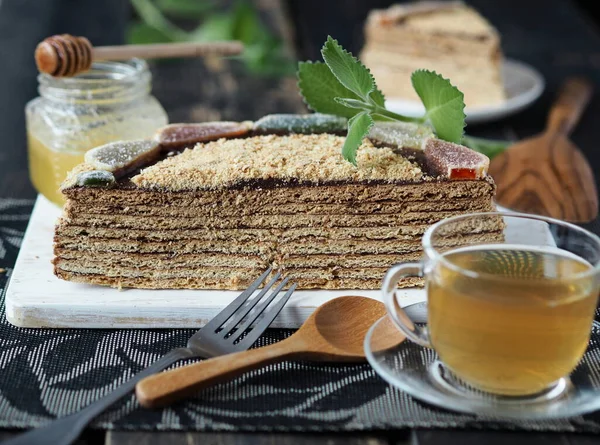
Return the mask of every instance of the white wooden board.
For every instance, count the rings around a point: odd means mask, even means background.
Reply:
[[[110,288],[73,283],[60,280],[53,275],[51,261],[54,223],[60,212],[59,208],[40,196],[36,203],[6,294],[6,318],[13,324],[21,327],[148,328],[201,327],[236,297],[241,291],[197,290],[150,290],[128,289],[120,291]],[[380,299],[380,291],[356,291],[348,290],[336,291],[315,290],[295,292],[272,326],[296,328],[320,305],[333,298],[344,295],[361,295]],[[424,291],[420,289],[400,290],[404,305],[424,300]]]

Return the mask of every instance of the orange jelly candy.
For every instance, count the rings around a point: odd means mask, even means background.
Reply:
[[[427,140],[424,152],[427,165],[432,175],[445,178],[458,180],[461,179],[478,179],[486,177],[489,165],[489,158],[464,146],[433,138]]]
[[[475,169],[471,168],[452,168],[450,172],[450,179],[477,179],[477,173]]]

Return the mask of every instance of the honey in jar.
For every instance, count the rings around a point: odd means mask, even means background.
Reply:
[[[30,176],[36,190],[52,202],[61,205],[64,201],[59,189],[68,172],[83,160],[85,152],[94,147],[118,140],[139,139],[150,137],[156,129],[168,123],[167,116],[163,108],[151,94],[151,75],[144,61],[134,59],[128,62],[95,62],[89,71],[71,78],[56,78],[43,74],[38,77],[40,96],[27,104],[26,111]]]

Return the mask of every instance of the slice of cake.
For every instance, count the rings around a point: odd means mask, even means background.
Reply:
[[[378,289],[385,271],[394,263],[421,259],[421,236],[430,224],[456,214],[493,210],[494,183],[486,174],[488,158],[466,148],[435,139],[428,130],[407,124],[377,124],[358,150],[358,168],[341,158],[345,120],[321,115],[302,116],[270,116],[255,123],[206,124],[170,126],[160,132],[155,141],[115,143],[88,151],[86,162],[72,171],[62,189],[68,199],[55,233],[55,273],[62,279],[117,287],[231,289],[243,288],[268,267],[283,270],[302,289]],[[448,236],[448,246],[497,239],[500,227],[493,220],[489,225]],[[403,286],[422,285],[419,277],[402,281]],[[182,141],[202,141],[181,152]]]
[[[501,75],[502,54],[499,35],[487,21],[472,8],[461,2],[427,1],[409,4],[395,5],[385,10],[373,10],[369,16],[365,28],[365,44],[360,57],[373,74],[379,87],[388,98],[419,100],[411,84],[410,74],[417,69],[427,69],[435,71],[447,78],[464,93],[465,102],[468,107],[484,106],[502,103],[506,98]]]

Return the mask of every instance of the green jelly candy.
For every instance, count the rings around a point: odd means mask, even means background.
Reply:
[[[377,122],[371,129],[368,135],[369,139],[375,140],[402,148],[410,148],[423,150],[428,139],[434,136],[432,129],[427,126],[401,122]]]
[[[158,142],[147,140],[135,140],[131,141],[119,141],[100,146],[90,150],[85,154],[84,159],[87,164],[99,170],[105,170],[113,173],[117,176],[156,160],[160,153],[160,146]]]
[[[333,133],[344,132],[347,128],[347,119],[345,118],[326,114],[314,113],[305,115],[295,114],[272,114],[264,117],[255,122],[254,126],[254,130],[270,133],[285,132],[289,133],[306,134]]]
[[[103,187],[113,185],[116,181],[115,176],[111,172],[102,170],[94,170],[80,173],[77,175],[76,182],[77,186],[99,187]]]

